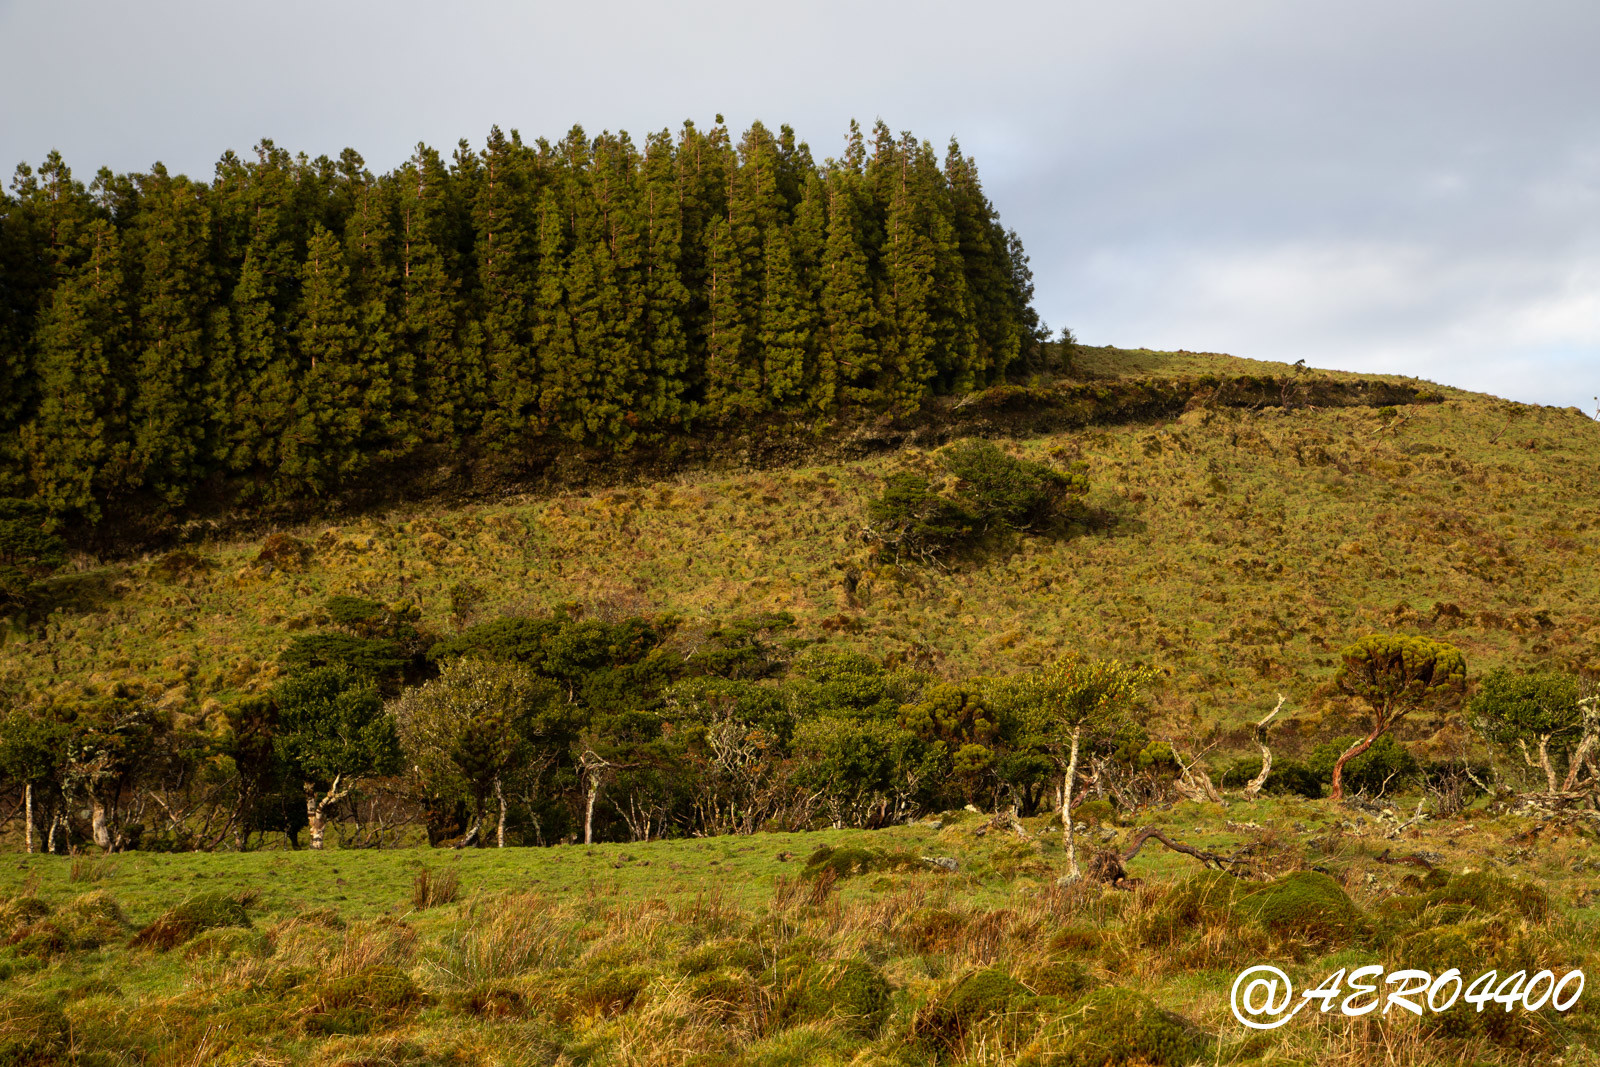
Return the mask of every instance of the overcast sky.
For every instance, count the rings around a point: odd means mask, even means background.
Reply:
[[[989,195],[1031,252],[1041,315],[1089,343],[1216,351],[1330,367],[1406,373],[1528,401],[1595,409],[1600,387],[1600,4],[1592,0],[1164,0],[876,3],[860,0],[775,4],[751,2],[296,2],[0,0],[0,163],[35,162],[57,147],[79,174],[167,166],[206,177],[225,148],[243,152],[263,136],[315,156],[353,146],[379,171],[402,161],[419,139],[447,149],[463,136],[480,145],[490,124],[557,138],[571,125],[643,133],[723,113],[732,125],[791,123],[819,158],[839,153],[850,117],[909,130],[941,147],[953,133],[978,160]]]

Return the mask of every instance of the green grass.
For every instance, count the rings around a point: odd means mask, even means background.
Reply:
[[[1424,824],[1392,842],[1375,821],[1322,801],[1268,800],[1222,806],[1181,804],[1154,815],[1178,839],[1222,852],[1256,842],[1260,879],[1319,864],[1346,890],[1372,928],[1302,939],[1277,916],[1269,927],[1224,894],[1195,917],[1173,908],[1200,867],[1189,857],[1147,849],[1128,866],[1145,885],[1136,891],[1054,888],[1064,853],[1048,818],[1027,820],[1029,844],[969,813],[884,831],[843,831],[539,849],[127,854],[94,860],[14,855],[0,874],[0,990],[0,1050],[32,1041],[63,1062],[232,1063],[238,1062],[411,1063],[1035,1063],[1044,1051],[1118,1040],[1116,1021],[1126,1014],[1162,1048],[1194,1046],[1208,1063],[1356,1062],[1449,1063],[1598,1062],[1590,1009],[1575,1011],[1560,1032],[1486,1030],[1469,1018],[1462,1033],[1431,1033],[1409,1017],[1331,1022],[1308,1019],[1255,1038],[1231,1019],[1225,998],[1234,973],[1257,961],[1280,964],[1300,983],[1369,962],[1443,969],[1443,961],[1404,958],[1409,929],[1438,920],[1405,879],[1413,868],[1376,863],[1381,849],[1437,851],[1450,872],[1481,869],[1549,894],[1551,914],[1528,910],[1523,889],[1478,894],[1468,927],[1439,927],[1430,944],[1464,929],[1486,953],[1538,952],[1540,965],[1594,967],[1600,910],[1592,906],[1593,877],[1569,869],[1592,852],[1592,833],[1576,825],[1544,827],[1537,858],[1519,845],[1533,824],[1510,816]],[[134,933],[184,902],[226,896],[245,902],[249,926],[219,926],[167,951],[130,947]],[[831,883],[804,875],[807,857],[821,847],[956,857],[956,873],[911,869],[866,872]],[[41,949],[17,915],[67,917],[109,896],[126,920],[95,947]],[[460,875],[457,902],[416,910],[411,885],[421,868]],[[1000,1015],[985,1007],[988,985],[1005,994]],[[1353,827],[1330,844],[1324,830],[1347,820]],[[1181,1016],[1180,1025],[1141,1015],[1155,1009]],[[1019,868],[1001,862],[1022,850],[1035,861]],[[988,968],[999,976],[963,986],[966,976]]]

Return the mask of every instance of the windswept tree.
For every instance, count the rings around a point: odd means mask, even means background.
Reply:
[[[1113,732],[1130,713],[1140,685],[1155,677],[1150,668],[1126,665],[1116,660],[1106,661],[1067,656],[1019,680],[1015,692],[1037,725],[1036,730],[1054,756],[1063,776],[1061,814],[1068,856],[1067,878],[1075,880],[1082,875],[1076,861],[1074,828],[1071,812],[1080,753],[1086,739]]]
[[[1342,776],[1345,764],[1367,751],[1378,738],[1415,710],[1441,710],[1458,706],[1464,693],[1466,669],[1463,654],[1450,644],[1421,637],[1401,635],[1367,635],[1344,649],[1341,654],[1342,664],[1335,681],[1341,690],[1364,701],[1370,709],[1371,725],[1367,734],[1349,747],[1336,759],[1331,776],[1331,800],[1340,801],[1344,797]]]
[[[1493,670],[1485,677],[1470,707],[1474,725],[1483,737],[1509,753],[1516,753],[1528,767],[1543,773],[1548,794],[1574,791],[1586,766],[1591,770],[1590,784],[1600,782],[1600,775],[1593,767],[1596,746],[1600,741],[1600,697],[1592,693],[1586,696],[1578,678],[1565,672],[1546,669],[1523,674],[1503,667]]]
[[[554,686],[518,664],[472,656],[447,661],[438,677],[406,691],[390,705],[407,762],[426,795],[437,804],[465,803],[471,806],[473,823],[465,839],[478,840],[492,800],[497,807],[496,846],[505,845],[508,808],[506,779],[550,759],[538,744],[544,732],[541,716],[557,694]]]
[[[377,688],[342,666],[328,666],[290,676],[273,688],[271,695],[279,719],[274,744],[278,755],[300,782],[304,794],[312,849],[322,849],[329,811],[368,778],[393,774],[403,765],[392,718],[385,714]]]

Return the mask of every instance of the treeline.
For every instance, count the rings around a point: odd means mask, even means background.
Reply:
[[[952,141],[942,161],[929,145],[878,123],[869,140],[854,123],[841,157],[818,164],[790,130],[753,125],[736,143],[719,125],[650,134],[639,146],[625,134],[590,137],[577,127],[557,143],[492,132],[480,151],[462,142],[449,161],[425,145],[395,171],[374,175],[355,151],[310,160],[263,140],[251,160],[224,154],[210,183],[168,173],[114,174],[104,169],[86,186],[55,153],[36,171],[23,164],[0,204],[0,493],[34,500],[56,515],[90,520],[125,502],[175,511],[204,491],[261,504],[335,491],[431,447],[517,455],[540,439],[616,448],[770,414],[815,421],[853,410],[910,412],[930,394],[966,392],[1039,366],[1045,352],[1025,254],[983,193],[974,162]]]
[[[281,656],[282,680],[265,692],[233,699],[206,722],[176,717],[152,690],[84,687],[57,691],[0,716],[0,823],[31,850],[244,849],[274,842],[320,847],[331,830],[345,848],[403,844],[532,845],[839,827],[880,827],[964,806],[1029,815],[1088,802],[1106,818],[1181,799],[1221,800],[1193,740],[1157,732],[1137,693],[1152,670],[1077,658],[1005,678],[942,679],[917,662],[883,662],[839,647],[794,638],[788,615],[766,615],[707,625],[669,617],[507,617],[441,638],[410,607],[337,596],[325,605],[320,629],[291,636]],[[1301,759],[1233,761],[1218,783],[1244,792],[1381,796],[1399,788],[1424,790],[1439,816],[1453,814],[1485,790],[1517,782],[1524,752],[1537,752],[1542,803],[1591,804],[1600,796],[1600,707],[1593,685],[1557,671],[1491,672],[1469,704],[1470,722],[1481,739],[1474,758],[1417,760],[1392,732],[1407,712],[1455,708],[1465,690],[1465,664],[1453,647],[1417,637],[1366,637],[1344,650],[1338,684],[1372,713],[1366,733],[1329,739]],[[1490,773],[1497,753],[1508,771]]]

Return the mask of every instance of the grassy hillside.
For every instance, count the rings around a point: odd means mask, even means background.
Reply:
[[[1145,884],[1131,892],[1052,885],[1063,851],[1050,819],[1027,820],[1024,836],[965,811],[894,829],[439,854],[417,851],[28,857],[0,874],[0,1062],[428,1064],[804,1064],[1393,1063],[1594,1063],[1595,1017],[1587,999],[1568,1013],[1456,1009],[1444,1015],[1299,1018],[1271,1034],[1246,1032],[1228,1013],[1232,975],[1262,961],[1282,965],[1303,990],[1345,966],[1500,969],[1595,967],[1594,879],[1584,874],[1591,839],[1567,826],[1536,833],[1515,817],[1423,826],[1391,841],[1392,820],[1286,798],[1230,809],[1182,803],[1154,817],[1172,834],[1203,848],[1245,857],[1256,882],[1203,872],[1191,858],[1146,849],[1127,866]],[[425,869],[433,886],[455,884],[453,901],[423,900],[413,884]],[[1380,861],[1389,851],[1430,855],[1440,872]],[[1102,826],[1093,840],[1125,848],[1132,828]],[[923,855],[956,861],[953,873],[933,868]]]
[[[1447,389],[1441,402],[1389,408],[1227,407],[1202,388],[1186,412],[1173,419],[1102,425],[1003,442],[1021,455],[1087,464],[1100,523],[1072,538],[1025,540],[947,569],[877,565],[860,535],[864,505],[888,474],[919,462],[919,448],[788,469],[712,471],[608,490],[445,507],[417,506],[227,540],[204,539],[167,554],[105,562],[84,557],[54,585],[61,607],[30,633],[12,632],[0,652],[0,675],[13,692],[116,679],[155,689],[186,715],[209,716],[223,699],[270,683],[276,656],[292,633],[318,624],[320,605],[333,593],[415,602],[440,633],[508,613],[539,613],[566,602],[597,613],[670,612],[684,616],[683,641],[705,620],[779,609],[795,614],[799,636],[837,640],[882,656],[921,659],[948,673],[1008,673],[1073,648],[1147,661],[1163,671],[1160,707],[1175,723],[1238,722],[1270,706],[1277,691],[1317,707],[1338,646],[1365,629],[1427,631],[1461,646],[1474,674],[1497,664],[1550,658],[1600,668],[1599,495],[1600,425],[1575,410],[1527,407]],[[1087,350],[1081,364],[1102,385],[1123,377],[1289,373],[1292,369],[1211,355]],[[1304,382],[1341,377],[1309,371]]]

